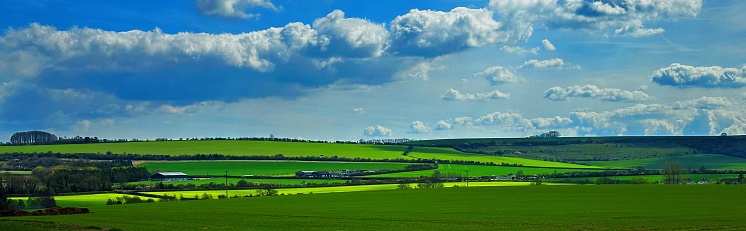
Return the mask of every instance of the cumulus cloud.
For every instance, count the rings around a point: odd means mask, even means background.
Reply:
[[[436,123],[435,130],[448,130],[453,128],[453,125],[450,123],[444,120],[441,120]]]
[[[566,126],[572,123],[573,121],[569,118],[557,116],[553,117],[545,118],[537,118],[531,119],[531,121],[537,129],[538,128],[542,129],[557,128],[561,128]]]
[[[485,9],[472,9],[461,7],[457,7],[448,12],[413,9],[406,14],[397,17],[390,23],[390,30],[393,50],[399,54],[406,55],[436,56],[460,51],[472,47],[481,47],[487,45],[507,41],[511,35],[501,29],[501,24],[494,19],[492,11]]]
[[[196,0],[195,5],[201,13],[206,15],[223,17],[228,18],[243,19],[259,17],[259,14],[246,13],[245,10],[252,8],[264,8],[276,11],[279,9],[270,0]]]
[[[388,128],[384,127],[380,125],[376,125],[374,126],[370,126],[364,129],[363,134],[364,136],[369,137],[380,137],[391,136],[392,134],[392,130]]]
[[[355,108],[351,110],[354,110],[352,111],[358,114],[364,114],[365,112],[366,111],[362,108]]]
[[[505,67],[499,66],[492,66],[479,73],[475,73],[472,77],[479,78],[484,78],[489,81],[493,85],[497,85],[509,83],[515,83],[521,80],[520,76],[510,69]]]
[[[506,23],[506,27],[510,27],[517,31],[524,31],[529,37],[535,24],[553,29],[565,29],[582,30],[593,32],[606,33],[611,27],[617,36],[632,36],[636,37],[652,35],[662,33],[663,29],[658,28],[646,29],[644,23],[665,20],[676,20],[680,18],[697,16],[702,7],[702,0],[683,0],[661,1],[633,0],[610,0],[606,1],[584,0],[563,1],[551,0],[491,0],[489,4],[490,8],[498,13]]]
[[[421,121],[415,121],[411,123],[410,128],[410,133],[418,133],[416,134],[430,133],[432,130],[428,125]]]
[[[207,110],[212,111],[222,110],[226,106],[225,103],[218,101],[204,101],[206,102],[201,102],[193,104],[182,106],[176,106],[167,104],[159,107],[159,111],[162,112],[172,114],[180,114],[199,113]]]
[[[525,62],[517,68],[524,68],[545,69],[551,68],[554,69],[580,69],[582,68],[578,65],[570,65],[565,63],[563,59],[557,58],[552,58],[554,59],[545,60],[541,60],[531,59]]]
[[[478,118],[473,121],[475,125],[499,125],[503,126],[507,130],[514,130],[524,132],[528,132],[534,130],[535,128],[533,124],[530,120],[523,118],[522,114],[516,113],[512,113],[494,112]]]
[[[449,89],[445,94],[441,96],[441,99],[448,101],[479,101],[499,99],[509,99],[511,95],[495,90],[490,92],[480,93],[462,93],[457,90],[453,89]]]
[[[565,88],[557,86],[551,88],[546,91],[544,98],[554,101],[563,101],[569,98],[592,98],[610,102],[641,102],[650,101],[652,97],[641,91],[630,91],[613,88],[600,88],[594,85],[588,85],[580,86],[577,85],[571,86]]]
[[[431,64],[428,62],[422,62],[415,65],[405,73],[405,78],[410,79],[428,80],[429,78],[429,73],[431,68]]]
[[[545,49],[551,51],[557,50],[556,49],[556,48],[548,39],[544,39],[543,41],[542,39],[542,43]]]
[[[336,55],[346,57],[357,57],[361,58],[370,57],[377,57],[381,56],[388,45],[388,32],[383,25],[374,23],[364,19],[354,18],[345,18],[344,12],[340,10],[335,10],[326,16],[315,20],[312,27],[320,34],[318,38],[322,50],[328,55]]]
[[[652,82],[665,86],[672,86],[682,88],[698,87],[705,88],[740,88],[746,86],[746,65],[736,68],[726,68],[718,66],[699,66],[699,67],[684,65],[678,63],[674,63],[669,66],[655,71],[651,77]]]

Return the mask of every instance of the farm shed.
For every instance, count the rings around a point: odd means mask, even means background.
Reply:
[[[160,172],[153,174],[150,178],[151,180],[158,181],[171,181],[186,180],[188,179],[188,175],[186,173],[180,172]]]

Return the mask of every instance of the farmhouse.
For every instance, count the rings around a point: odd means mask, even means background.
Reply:
[[[150,177],[151,180],[156,181],[173,181],[186,180],[188,179],[188,175],[182,172],[157,172]]]

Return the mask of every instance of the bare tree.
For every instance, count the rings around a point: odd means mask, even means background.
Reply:
[[[673,160],[669,160],[665,162],[664,167],[662,171],[662,173],[664,176],[664,183],[671,184],[677,184],[681,183],[681,176],[683,173],[683,169],[682,165],[678,162]]]

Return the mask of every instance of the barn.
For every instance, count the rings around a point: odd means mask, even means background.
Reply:
[[[157,172],[150,177],[151,180],[156,181],[172,181],[187,180],[189,176],[185,173],[181,172]]]

